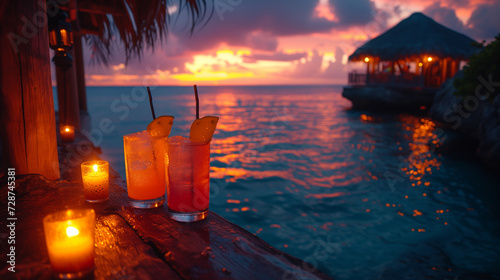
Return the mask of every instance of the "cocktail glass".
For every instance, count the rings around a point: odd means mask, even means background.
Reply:
[[[124,147],[126,171],[127,188],[129,199],[131,206],[138,208],[152,208],[162,206],[165,200],[165,160],[167,138],[152,138],[147,131],[124,135]]]
[[[210,141],[202,142],[191,142],[189,138],[179,136],[175,136],[168,139],[168,151],[165,159],[167,188],[167,203],[170,218],[183,222],[191,222],[205,219],[208,213],[209,201],[209,183],[210,179],[209,175],[210,155]]]

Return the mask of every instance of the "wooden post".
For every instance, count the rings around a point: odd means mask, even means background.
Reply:
[[[86,91],[85,78],[84,65],[83,52],[81,36],[77,35],[78,36],[74,36],[74,64],[76,72],[77,89],[78,93],[79,102],[79,110],[84,112],[88,112],[87,105]]]
[[[442,58],[441,73],[441,83],[445,83],[444,82],[448,77],[448,60],[449,59],[445,58],[443,60]]]
[[[453,59],[451,63],[450,72],[450,77],[453,77],[459,69],[458,70],[459,66],[459,60],[455,59]]]
[[[84,65],[83,54],[82,42],[80,29],[78,17],[78,0],[71,0],[69,4],[70,8],[70,13],[69,11],[73,32],[73,37],[74,43],[73,47],[74,53],[74,66],[76,71],[76,75],[77,89],[79,102],[79,110],[87,113],[87,103],[85,81]]]
[[[59,109],[59,120],[60,124],[72,125],[75,127],[75,131],[81,131],[80,123],[79,106],[79,101],[76,77],[76,71],[74,65],[65,70],[60,67],[56,67],[57,90]],[[73,56],[72,50],[67,52]]]
[[[51,80],[47,19],[44,3],[34,0],[27,1],[7,1],[4,7],[0,29],[0,88],[0,120],[4,167],[14,167],[17,174],[24,174],[35,173],[40,174],[53,181],[60,177],[57,148],[55,117]]]
[[[395,81],[395,62],[393,61],[391,61],[391,73],[390,84],[393,85]]]
[[[369,61],[365,64],[367,64],[366,77],[366,85],[369,85],[370,83],[370,61]]]

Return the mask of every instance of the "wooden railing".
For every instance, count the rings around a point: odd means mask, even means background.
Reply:
[[[393,75],[389,73],[384,73],[370,74],[362,73],[352,72],[348,74],[348,84],[352,86],[365,86],[369,85],[394,86],[398,86],[419,87],[424,86],[424,77],[420,75],[416,75],[411,73],[407,73],[400,75]]]
[[[348,74],[348,84],[354,86],[363,86],[367,84],[367,79],[366,81],[367,75],[368,74],[364,74],[353,72],[349,73]]]

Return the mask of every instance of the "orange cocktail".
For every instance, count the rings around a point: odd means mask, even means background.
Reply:
[[[132,206],[138,208],[148,208],[157,207],[163,204],[165,199],[165,167],[164,162],[166,150],[166,144],[167,138],[152,138],[146,130],[142,132],[124,135],[124,145],[126,172],[127,186],[128,195]]]
[[[173,219],[178,221],[189,222],[204,219],[208,213],[210,185],[209,169],[210,161],[210,141],[198,142],[193,142],[188,138],[179,136],[175,136],[168,139],[168,151],[166,159],[167,201],[169,212],[169,216]]]

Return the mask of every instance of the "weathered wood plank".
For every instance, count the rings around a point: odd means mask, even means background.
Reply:
[[[96,221],[96,234],[95,238],[96,246],[95,269],[95,277],[98,279],[158,279],[159,275],[163,279],[182,279],[170,266],[156,255],[153,249],[142,241],[142,240],[126,222],[119,216],[115,214],[99,216]]]
[[[59,178],[59,169],[57,161],[56,134],[54,107],[50,74],[50,63],[47,25],[43,23],[46,12],[43,6],[45,2],[31,1],[5,1],[0,29],[0,102],[0,120],[3,154],[4,167],[15,167],[18,174],[24,174],[37,173],[51,179]]]
[[[206,220],[193,223],[182,223],[173,221],[167,217],[165,208],[147,210],[124,208],[122,213],[142,238],[156,248],[157,252],[161,255],[186,279],[330,279],[320,272],[311,273],[302,269],[304,262],[272,247],[264,241],[236,225],[232,224],[215,213],[211,212]],[[311,267],[308,263],[305,267]]]

